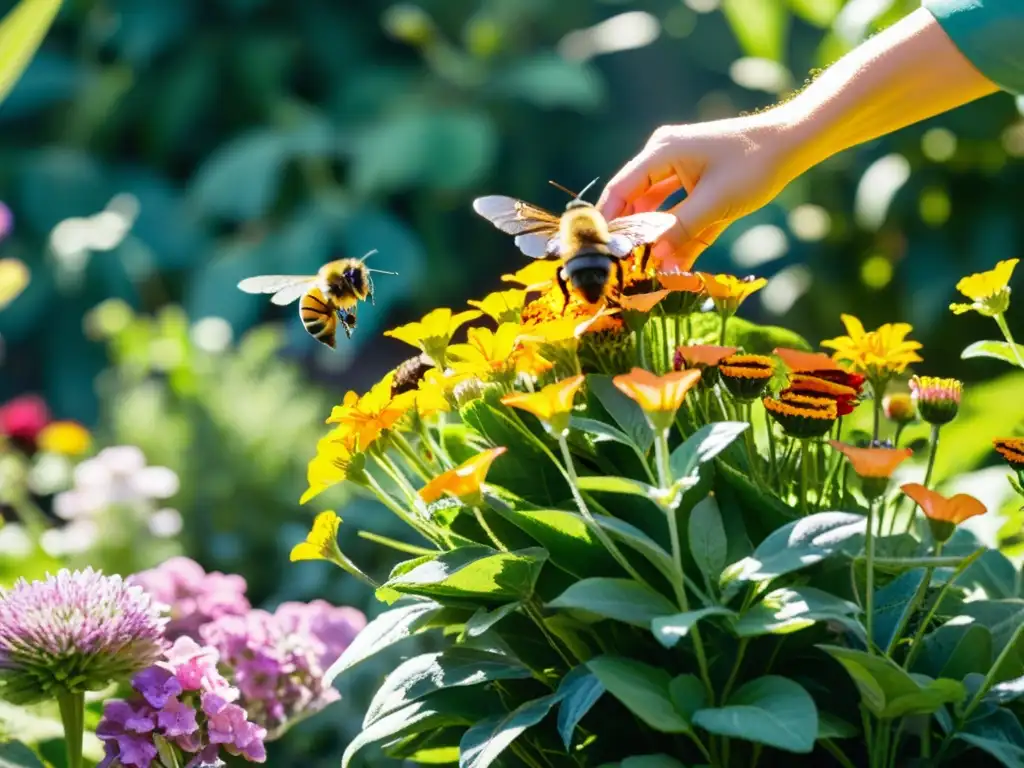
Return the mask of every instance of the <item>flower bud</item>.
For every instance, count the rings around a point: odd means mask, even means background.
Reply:
[[[887,419],[897,424],[901,425],[910,423],[916,420],[917,416],[917,408],[913,397],[907,393],[896,393],[898,394],[886,395],[883,399],[882,404],[884,413]]]
[[[962,384],[959,380],[951,378],[941,378],[926,376],[914,376],[910,383],[916,405],[922,419],[927,423],[938,426],[946,424],[952,421],[958,413],[962,391]]]

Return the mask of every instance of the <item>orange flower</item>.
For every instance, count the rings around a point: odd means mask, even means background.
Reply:
[[[575,396],[585,379],[581,374],[546,386],[534,393],[518,393],[507,395],[500,400],[505,405],[530,412],[543,422],[550,431],[557,435],[562,435],[568,428],[570,414],[572,410]]]
[[[857,403],[857,389],[838,382],[831,381],[827,379],[805,374],[793,374],[790,378],[789,387],[783,391],[783,397],[787,394],[800,395],[820,396],[830,398],[836,403],[838,415],[843,416],[852,413]]]
[[[835,403],[827,399],[794,395],[783,399],[762,398],[762,402],[766,410],[788,436],[800,439],[820,437],[827,433],[838,417]]]
[[[793,373],[809,373],[832,370],[838,371],[843,369],[827,354],[808,352],[786,348],[776,348],[774,352]]]
[[[677,350],[675,356],[677,370],[684,367],[699,368],[718,366],[726,358],[736,353],[737,349],[733,347],[729,347],[710,345],[696,345],[692,346],[680,346]]]
[[[993,440],[994,449],[1013,467],[1019,469],[1024,469],[1024,438],[997,438]]]
[[[956,526],[974,516],[985,514],[987,510],[982,502],[969,494],[959,494],[948,498],[917,483],[901,485],[901,490],[910,498],[918,504],[928,519],[934,536],[939,541],[947,540]]]
[[[697,294],[704,293],[704,283],[698,275],[693,273],[679,270],[673,270],[671,271],[657,271],[656,276],[659,284],[664,288],[674,291],[679,291]]]
[[[880,447],[859,448],[830,439],[829,444],[848,458],[856,474],[863,478],[889,478],[898,466],[912,455],[912,450],[908,448],[900,449]]]
[[[742,402],[750,402],[762,395],[774,373],[774,361],[769,357],[757,355],[732,355],[722,361],[718,369],[722,380],[729,392],[738,400]]]
[[[702,272],[698,274],[708,294],[713,300],[720,313],[727,316],[734,314],[745,299],[765,286],[768,281],[764,278],[755,278],[751,276],[743,279],[730,275],[714,275]]]
[[[631,295],[620,295],[617,300],[619,304],[623,309],[647,314],[663,299],[671,292],[663,289],[651,292]]]
[[[620,375],[613,378],[613,383],[619,390],[639,404],[647,416],[654,430],[665,430],[670,426],[676,412],[683,402],[687,393],[701,378],[701,370],[686,370],[670,372],[662,376],[658,376],[644,369],[634,367],[629,374]]]
[[[486,450],[472,457],[458,466],[437,476],[418,491],[418,495],[426,503],[432,503],[447,494],[472,503],[479,501],[480,490],[493,461],[507,450],[504,446]]]

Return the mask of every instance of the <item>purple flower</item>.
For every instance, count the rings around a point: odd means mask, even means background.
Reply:
[[[145,698],[150,705],[158,709],[164,706],[169,698],[177,697],[183,690],[182,686],[173,672],[164,668],[154,666],[142,671],[133,678],[132,687]]]
[[[195,561],[184,557],[175,557],[166,561],[158,567],[132,576],[132,582],[141,585],[157,600],[170,606],[171,619],[167,629],[167,637],[172,640],[184,635],[198,637],[198,630],[203,624],[223,616],[242,615],[251,608],[245,596],[246,582],[241,576],[216,572],[208,573]]]
[[[54,698],[61,693],[76,693],[103,688],[112,681],[124,678],[155,663],[164,649],[163,631],[165,620],[160,617],[159,607],[141,588],[127,585],[119,576],[106,576],[89,568],[84,571],[63,570],[43,581],[18,580],[11,589],[0,589],[0,696],[16,704],[26,704]]]
[[[198,731],[198,726],[195,709],[176,699],[171,699],[157,714],[157,724],[164,734],[170,737],[188,736]]]

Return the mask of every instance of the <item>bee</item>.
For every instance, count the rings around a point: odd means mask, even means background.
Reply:
[[[347,337],[351,337],[357,321],[356,309],[358,302],[368,300],[374,303],[374,289],[371,273],[397,275],[397,273],[368,268],[364,261],[378,251],[372,250],[359,259],[349,258],[336,260],[323,265],[316,275],[266,275],[243,279],[237,287],[250,295],[272,293],[271,302],[282,307],[300,298],[299,315],[307,332],[320,342],[334,349],[337,327],[340,323]]]
[[[620,295],[623,287],[623,269],[621,261],[639,247],[644,246],[641,268],[646,269],[651,244],[671,228],[676,220],[672,214],[661,212],[639,213],[607,221],[592,203],[580,199],[595,182],[596,178],[581,193],[576,194],[554,182],[549,183],[573,196],[562,215],[558,216],[525,201],[503,196],[487,196],[475,199],[473,209],[501,231],[515,236],[515,243],[524,254],[534,259],[557,258],[563,263],[557,274],[558,284],[567,306],[570,286],[592,305],[604,297],[609,297],[613,268]]]

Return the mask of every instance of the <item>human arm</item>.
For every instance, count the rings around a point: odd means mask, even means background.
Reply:
[[[967,59],[930,10],[921,8],[859,46],[829,68],[796,97],[766,112],[732,119],[687,125],[665,126],[656,130],[642,151],[615,175],[602,194],[599,206],[608,218],[657,208],[682,186],[688,197],[672,209],[679,222],[655,247],[655,255],[667,264],[686,268],[731,222],[765,205],[798,175],[837,152],[962,105],[999,89]],[[1017,6],[1012,10],[1024,24],[1024,1],[1007,0]],[[979,0],[957,0],[968,4]]]

